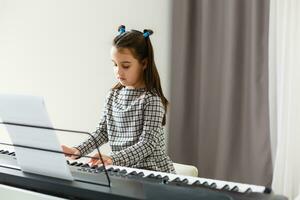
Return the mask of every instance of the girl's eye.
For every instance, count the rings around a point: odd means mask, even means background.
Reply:
[[[127,69],[131,66],[123,66],[124,69]]]

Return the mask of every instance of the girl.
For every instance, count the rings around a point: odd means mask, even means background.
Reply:
[[[114,38],[111,52],[111,56],[114,67],[114,71],[116,76],[119,81],[111,90],[107,96],[103,115],[98,128],[93,134],[99,146],[109,141],[113,153],[109,156],[102,154],[103,160],[105,164],[110,164],[129,167],[146,169],[171,173],[175,173],[173,163],[167,155],[165,149],[165,143],[163,127],[166,123],[166,114],[168,102],[162,91],[159,75],[154,61],[154,57],[152,45],[149,36],[154,32],[148,29],[143,32],[134,30],[126,31],[123,25],[118,28],[119,35]],[[74,159],[90,153],[96,148],[91,137],[80,145],[71,148],[64,145],[62,147],[65,154],[74,154],[70,157]],[[103,164],[96,153],[90,161],[94,165]]]

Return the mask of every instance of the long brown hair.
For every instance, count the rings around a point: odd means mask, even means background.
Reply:
[[[143,73],[143,77],[146,85],[146,90],[154,94],[154,92],[159,96],[165,109],[165,111],[162,123],[163,127],[166,123],[166,116],[168,101],[164,95],[162,90],[161,85],[159,74],[154,60],[154,54],[152,45],[150,39],[149,35],[153,34],[153,30],[146,29],[142,32],[135,30],[125,31],[125,26],[121,25],[118,29],[118,31],[122,30],[120,34],[116,36],[113,40],[113,46],[117,48],[128,48],[136,59],[141,63],[146,59],[147,61],[147,65]],[[112,89],[120,89],[124,87],[121,83],[117,83]]]

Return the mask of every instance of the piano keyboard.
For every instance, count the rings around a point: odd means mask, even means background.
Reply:
[[[147,170],[138,169],[125,167],[115,166],[108,166],[108,169],[112,168],[114,170],[126,170],[128,175],[134,173],[142,175],[140,176],[144,178],[147,177],[159,178],[165,180],[166,183],[175,183],[181,185],[188,185],[197,186],[201,185],[210,188],[215,189],[232,191],[244,193],[254,192],[263,193],[267,191],[265,187],[261,186],[252,185],[230,182],[210,179],[193,177],[173,174],[166,173]]]
[[[145,195],[151,200],[155,194],[138,191],[142,188],[145,190],[161,190],[159,195],[160,200],[173,195],[172,199],[181,199],[180,194],[184,195],[188,195],[188,199],[199,199],[200,196],[204,194],[215,195],[225,195],[223,199],[231,199],[236,200],[240,199],[255,200],[286,200],[286,198],[281,196],[272,194],[270,189],[262,186],[240,183],[218,180],[204,178],[187,176],[147,170],[120,166],[110,165],[106,166],[107,171],[109,176],[112,181],[112,187],[110,191],[99,193],[103,185],[103,181],[106,183],[103,166],[97,167],[90,167],[88,164],[76,161],[67,161],[67,162],[74,177],[77,187],[73,189],[73,186],[63,185],[65,187],[69,190],[71,196],[79,194],[77,189],[81,188],[83,189],[81,195],[90,197],[91,191],[86,191],[82,188],[101,187],[92,191],[99,195],[118,195],[126,193],[126,197],[140,198]],[[21,171],[16,161],[15,153],[4,150],[0,150],[0,176],[4,176],[6,180],[10,180],[5,175],[6,168],[12,173],[10,170],[15,168],[17,175]],[[54,181],[52,185],[46,188],[46,190],[51,190],[50,192],[55,193],[56,190],[50,188],[62,183],[58,181]],[[161,193],[164,189],[162,188],[168,188],[167,190],[171,190],[174,192],[168,193]],[[41,187],[39,183],[29,182],[36,187]],[[24,175],[20,174],[20,180],[24,180]],[[17,187],[24,186],[21,181],[20,185],[16,185]],[[12,178],[11,183],[18,183]],[[1,173],[1,167],[4,167],[2,171]],[[31,182],[35,180],[27,180]],[[102,184],[98,183],[102,180]],[[85,184],[89,184],[89,186],[85,186]],[[168,195],[164,197],[160,195]],[[185,194],[182,192],[189,192]]]
[[[206,187],[212,189],[222,190],[235,192],[246,193],[256,192],[257,193],[270,193],[271,190],[263,186],[252,185],[240,183],[224,181],[204,178],[193,177],[167,173],[148,170],[133,168],[126,167],[120,166],[109,165],[105,167],[111,176],[125,176],[138,177],[144,179],[155,179],[159,182],[166,184],[173,184],[191,186],[199,186]],[[78,170],[93,173],[103,173],[103,167],[92,168],[87,164],[75,162],[68,163],[72,166],[78,167]]]
[[[160,181],[165,184],[172,184],[196,186],[201,186],[213,189],[223,190],[244,193],[256,192],[259,193],[270,193],[271,190],[263,186],[252,185],[233,182],[224,181],[212,179],[193,177],[167,173],[148,170],[127,167],[111,165],[105,166],[110,176],[124,176],[137,177],[145,179],[155,179],[159,182]],[[67,161],[69,165],[75,167],[79,171],[91,173],[104,173],[103,167],[91,167],[87,164],[82,163],[77,161],[71,162]],[[0,153],[15,156],[14,152],[5,151],[0,149]]]

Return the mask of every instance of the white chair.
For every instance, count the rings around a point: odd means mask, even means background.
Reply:
[[[189,165],[184,164],[174,163],[174,167],[176,172],[176,174],[181,175],[190,176],[197,177],[198,175],[198,170],[195,166]]]

